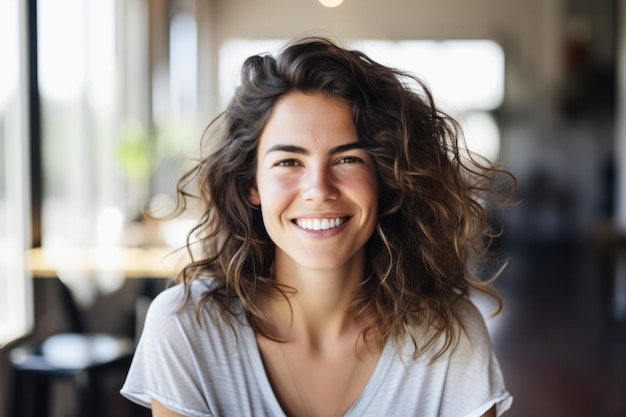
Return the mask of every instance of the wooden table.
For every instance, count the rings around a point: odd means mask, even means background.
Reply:
[[[139,248],[119,247],[65,248],[46,248],[38,247],[26,251],[26,266],[35,278],[57,278],[60,271],[82,272],[86,275],[92,275],[103,272],[118,272],[128,278],[173,278],[190,258],[185,251],[164,247]]]

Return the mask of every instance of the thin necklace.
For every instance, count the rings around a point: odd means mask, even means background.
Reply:
[[[281,353],[289,374],[290,378],[292,382],[295,387],[300,402],[302,407],[306,414],[306,417],[311,417],[311,411],[307,401],[305,401],[301,391],[297,382],[293,374],[291,367],[287,358],[284,351],[282,342],[278,342]],[[339,403],[336,406],[335,411],[330,415],[337,416],[341,406],[341,401],[345,397],[351,386],[351,383],[358,367],[359,359],[358,361],[358,357],[351,371],[347,382],[344,391],[340,397]]]

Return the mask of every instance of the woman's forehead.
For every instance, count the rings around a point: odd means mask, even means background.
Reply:
[[[260,136],[259,149],[261,154],[274,146],[284,144],[291,144],[305,148],[325,144],[329,147],[335,147],[343,144],[358,141],[356,130],[350,105],[344,101],[328,95],[319,93],[313,94],[294,92],[281,97],[274,107]]]

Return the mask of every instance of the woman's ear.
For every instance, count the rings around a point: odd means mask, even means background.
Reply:
[[[249,186],[248,197],[248,199],[251,204],[256,207],[260,206],[261,202],[260,203],[260,198],[258,190],[255,183]]]

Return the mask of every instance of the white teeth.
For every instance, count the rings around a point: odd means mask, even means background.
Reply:
[[[317,231],[322,230],[326,230],[336,228],[344,223],[344,218],[336,218],[326,219],[328,218],[320,219],[316,218],[316,219],[307,218],[305,219],[297,219],[296,222],[298,226],[304,229]]]

